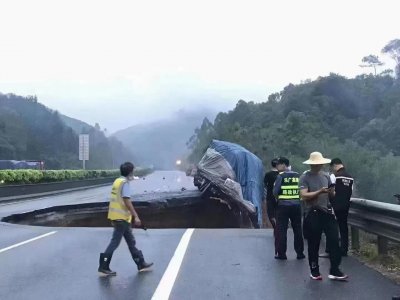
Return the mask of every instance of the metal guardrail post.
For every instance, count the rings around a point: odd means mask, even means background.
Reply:
[[[378,242],[378,254],[381,255],[387,255],[388,253],[388,240],[385,238],[381,236],[378,236],[377,240]]]
[[[359,230],[355,227],[351,226],[351,241],[352,249],[357,250],[361,249],[360,248],[359,234]]]

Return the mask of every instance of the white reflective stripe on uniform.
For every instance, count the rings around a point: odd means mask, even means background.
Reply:
[[[353,192],[354,190],[354,178],[347,177],[343,176],[338,176],[340,177],[336,177],[336,179],[345,179],[351,181],[353,182],[351,183],[353,183],[351,187]]]
[[[354,178],[347,177],[341,176],[340,177],[336,177],[336,179],[345,179],[349,180],[354,181]]]

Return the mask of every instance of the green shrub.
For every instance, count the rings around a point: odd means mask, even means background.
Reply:
[[[24,169],[22,170],[0,170],[0,185],[27,184],[67,181],[90,179],[114,177],[115,178],[120,176],[120,170],[47,170],[43,171],[37,170],[30,170]],[[144,176],[152,172],[148,169],[136,168],[134,172],[134,176]]]
[[[47,170],[43,171],[37,170],[27,170],[0,170],[0,185],[24,184],[67,181],[112,177],[119,177],[119,170]]]

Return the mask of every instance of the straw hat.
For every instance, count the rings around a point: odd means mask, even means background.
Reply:
[[[331,162],[331,159],[324,158],[320,152],[312,152],[308,160],[303,162],[303,164],[314,165],[318,165],[327,164]]]

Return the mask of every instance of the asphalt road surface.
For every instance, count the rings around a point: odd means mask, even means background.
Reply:
[[[350,257],[343,259],[342,269],[351,276],[348,282],[333,282],[328,279],[329,262],[325,259],[320,259],[321,269],[324,278],[322,282],[310,281],[307,260],[296,261],[290,234],[287,261],[277,261],[273,259],[273,238],[271,230],[231,229],[164,229],[134,230],[138,246],[144,253],[147,260],[155,263],[153,271],[139,274],[123,241],[113,256],[111,267],[119,274],[115,277],[104,278],[97,275],[98,256],[105,248],[111,236],[112,228],[50,228],[0,223],[0,299],[174,299],[180,300],[193,299],[377,299],[388,299],[400,293],[400,286]],[[0,206],[0,218],[12,214],[57,205],[104,201],[111,187],[104,187],[15,203]],[[190,179],[180,172],[158,172],[131,184],[135,194],[179,190],[183,187],[194,190]]]

